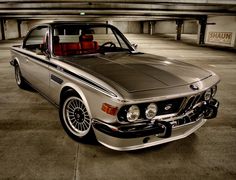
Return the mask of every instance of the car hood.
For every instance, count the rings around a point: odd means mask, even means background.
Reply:
[[[210,72],[195,66],[185,63],[174,60],[169,60],[163,57],[147,54],[137,54],[115,53],[110,54],[97,56],[90,56],[75,58],[65,58],[63,61],[72,65],[78,67],[104,81],[109,84],[113,86],[119,86],[127,91],[131,93],[141,91],[148,90],[152,90],[161,88],[165,88],[184,85],[193,83],[201,80],[211,76]]]

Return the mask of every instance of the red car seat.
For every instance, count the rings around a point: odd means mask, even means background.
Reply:
[[[80,43],[64,43],[62,44],[63,54],[66,55],[72,55],[81,54],[81,50]]]
[[[83,53],[92,53],[97,51],[98,49],[98,43],[95,41],[93,41],[93,35],[81,35],[80,38],[81,48]]]
[[[63,54],[62,44],[59,43],[60,39],[59,40],[59,36],[53,36],[53,51],[56,56],[62,56]]]

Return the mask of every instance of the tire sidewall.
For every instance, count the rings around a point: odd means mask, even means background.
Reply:
[[[71,128],[68,128],[68,124],[66,122],[67,120],[63,118],[65,118],[64,109],[65,103],[69,98],[74,97],[79,98],[83,103],[83,101],[76,92],[72,91],[67,91],[64,96],[61,100],[59,110],[59,114],[61,123],[66,133],[74,140],[78,142],[87,142],[88,140],[93,138],[93,135],[92,124],[90,124],[89,131],[83,136],[78,136],[69,129]],[[91,121],[91,116],[90,119]]]
[[[16,62],[15,69],[15,76],[16,84],[19,86],[23,85],[22,84],[22,80],[21,71],[19,66]]]
[[[15,78],[16,84],[17,84],[19,88],[23,89],[27,89],[29,86],[23,77],[21,73],[21,71],[20,67],[18,63],[15,63],[15,69],[14,67],[15,73]],[[17,77],[18,77],[20,81],[18,83]]]

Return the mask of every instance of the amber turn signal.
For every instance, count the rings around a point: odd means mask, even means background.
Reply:
[[[117,112],[118,108],[119,107],[115,107],[106,103],[103,103],[102,106],[102,111],[103,111],[108,114],[115,116]]]

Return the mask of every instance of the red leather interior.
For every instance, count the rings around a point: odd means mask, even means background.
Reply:
[[[81,54],[81,50],[80,43],[62,43],[61,46],[62,44],[63,54],[66,55],[70,55]]]
[[[63,54],[63,52],[61,44],[59,44],[59,40],[60,42],[59,37],[60,36],[53,36],[53,51],[56,56],[62,56]]]
[[[81,36],[80,37],[80,42],[74,43],[60,43],[60,41],[59,36],[54,36],[53,39],[53,50],[55,55],[58,56],[62,56],[78,54],[87,53],[91,53],[96,52],[99,47],[98,48],[98,43],[95,41],[93,41],[93,35],[83,35]]]
[[[93,41],[93,35],[82,35],[81,34],[80,39],[81,46],[83,53],[89,53],[96,52],[97,49],[98,51],[98,43],[95,41]]]

